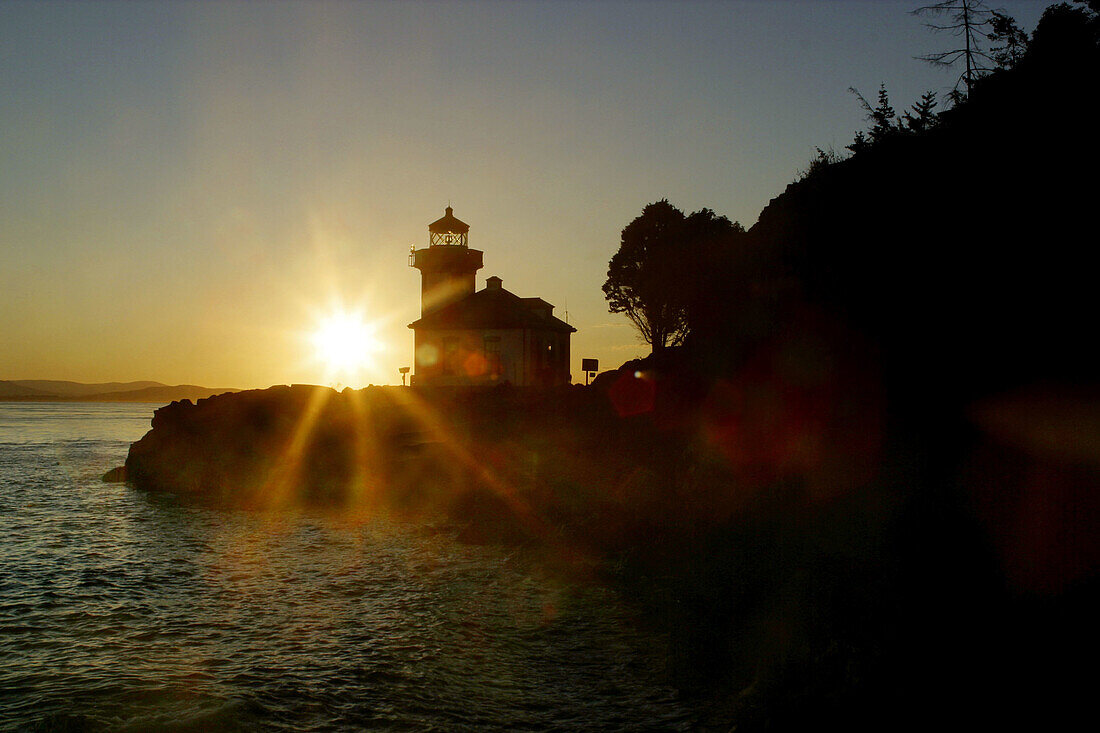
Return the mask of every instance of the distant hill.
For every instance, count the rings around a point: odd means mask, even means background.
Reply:
[[[26,383],[0,380],[0,399],[32,397],[39,396],[50,396],[49,392],[27,386]]]
[[[197,400],[224,393],[241,391],[233,388],[210,388],[194,385],[157,385],[134,390],[102,393],[78,398],[84,401],[123,402],[169,402],[186,399]]]
[[[162,387],[167,386],[162,383],[150,381],[94,383],[85,383],[57,380],[14,380],[4,383],[31,389],[37,392],[54,395],[75,397],[120,392],[125,392],[143,389],[151,387]]]
[[[212,388],[195,385],[167,385],[152,381],[93,383],[84,383],[56,380],[0,380],[0,400],[11,401],[77,401],[100,402],[158,402],[165,403],[186,399],[196,400],[227,392],[235,392],[240,390],[229,388]]]

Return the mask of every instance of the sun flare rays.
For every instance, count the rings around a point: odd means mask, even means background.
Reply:
[[[375,371],[380,354],[387,348],[380,336],[378,322],[367,318],[361,310],[336,307],[322,315],[315,316],[314,325],[308,336],[308,345],[311,350],[314,362],[321,368],[324,382],[331,385],[340,384],[352,386],[360,386],[366,375]]]

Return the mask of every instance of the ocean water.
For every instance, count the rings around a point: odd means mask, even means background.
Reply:
[[[564,730],[690,730],[693,715],[664,677],[664,639],[636,624],[628,605],[612,591],[590,581],[562,578],[515,549],[464,545],[449,527],[431,528],[321,513],[263,514],[212,508],[99,480],[104,471],[123,462],[129,444],[147,431],[154,404],[0,403],[0,730],[394,730],[405,731]]]

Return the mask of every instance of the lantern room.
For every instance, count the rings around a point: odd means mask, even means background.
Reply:
[[[452,207],[447,206],[443,217],[429,224],[429,246],[421,249],[413,249],[410,254],[409,265],[421,271],[422,285],[421,315],[462,299],[475,291],[475,274],[483,265],[483,251],[468,248],[468,236],[469,226],[454,216]]]
[[[452,207],[447,206],[443,217],[429,224],[430,246],[456,246],[467,247],[469,226],[454,216]]]

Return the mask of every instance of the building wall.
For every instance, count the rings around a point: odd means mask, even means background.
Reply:
[[[527,330],[525,370],[525,385],[549,386],[569,383],[569,334],[548,330],[533,330]]]
[[[415,384],[425,386],[491,385],[506,382],[519,386],[545,386],[567,384],[569,380],[569,334],[540,329],[478,329],[432,330],[418,329],[415,334]]]

